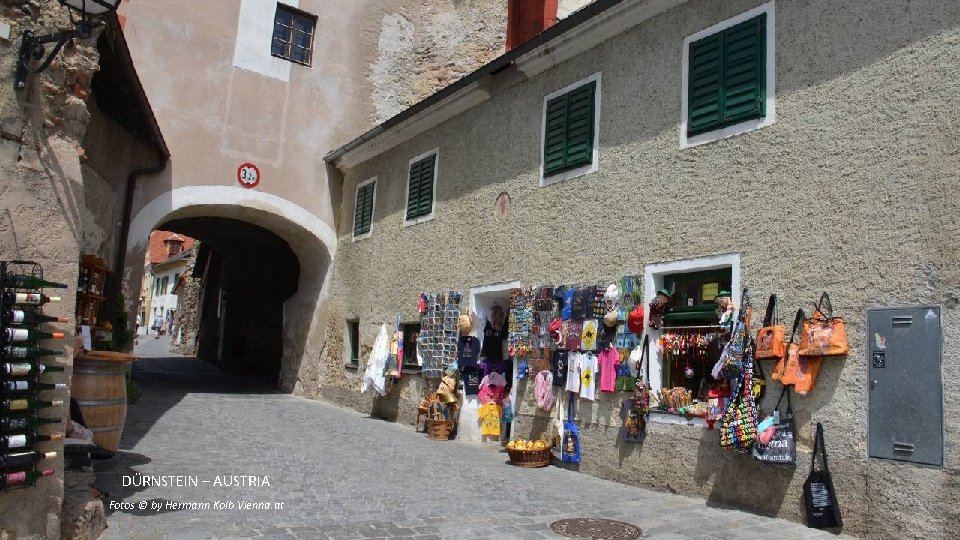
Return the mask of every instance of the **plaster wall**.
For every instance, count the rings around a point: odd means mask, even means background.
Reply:
[[[960,369],[960,278],[956,189],[960,152],[950,126],[960,125],[960,70],[960,4],[932,0],[816,3],[780,0],[776,4],[776,124],[695,148],[680,150],[681,58],[684,37],[761,4],[755,0],[694,0],[645,22],[556,67],[510,87],[464,113],[353,168],[346,170],[325,353],[321,361],[321,396],[366,412],[381,400],[392,400],[397,421],[411,424],[424,384],[418,376],[405,376],[398,393],[376,401],[359,394],[359,375],[343,365],[343,319],[360,319],[362,369],[381,322],[415,319],[419,291],[458,289],[515,280],[531,285],[594,282],[643,273],[647,264],[721,254],[740,254],[740,278],[758,299],[776,291],[785,310],[810,306],[824,289],[830,291],[836,313],[846,318],[850,356],[826,361],[813,393],[796,401],[800,456],[797,470],[775,469],[719,449],[717,431],[652,422],[644,445],[627,445],[619,440],[618,395],[581,403],[578,414],[583,440],[582,472],[800,521],[802,516],[801,490],[812,445],[812,425],[823,422],[847,532],[865,536],[947,538],[960,522],[957,439],[960,434],[960,381],[949,375]],[[941,469],[867,458],[866,308],[934,303],[942,306],[946,461]],[[599,71],[603,73],[599,163],[597,172],[539,188],[543,96]],[[402,227],[409,158],[439,147],[439,172],[434,220]],[[356,183],[378,176],[371,237],[355,242],[350,240]],[[532,402],[532,385],[519,382],[515,436],[536,435],[550,423]],[[511,216],[502,223],[494,218],[494,201],[503,190],[511,196]],[[764,406],[771,408],[778,392],[770,391]]]

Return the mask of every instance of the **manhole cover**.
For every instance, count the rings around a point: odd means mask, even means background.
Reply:
[[[627,523],[608,519],[592,518],[573,518],[559,520],[550,524],[550,528],[555,532],[566,537],[599,540],[630,540],[638,538],[643,534],[642,529]]]

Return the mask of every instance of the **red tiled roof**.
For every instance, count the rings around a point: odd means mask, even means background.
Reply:
[[[168,240],[183,241],[183,252],[192,248],[195,242],[193,238],[187,237],[173,232],[157,230],[151,233],[149,240],[149,244],[150,264],[156,264],[161,263],[170,258],[167,254],[167,247],[165,243]]]

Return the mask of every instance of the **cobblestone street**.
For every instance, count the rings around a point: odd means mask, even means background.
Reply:
[[[648,538],[834,538],[794,523],[709,506],[702,500],[647,491],[556,468],[526,469],[509,466],[499,447],[432,441],[407,426],[384,422],[327,404],[278,393],[248,381],[225,376],[212,366],[192,358],[170,357],[167,338],[140,337],[139,354],[169,356],[142,359],[134,365],[134,378],[144,393],[140,401],[130,407],[120,453],[113,459],[97,464],[97,486],[109,493],[107,507],[109,528],[103,538],[158,538],[187,539],[239,537],[296,538],[558,538],[547,526],[553,520],[569,517],[604,517],[626,521],[643,529]],[[123,486],[122,477],[136,474],[197,476],[198,486]],[[219,478],[249,475],[268,478],[269,486],[214,485]],[[174,503],[210,503],[211,509],[173,509]],[[240,501],[268,503],[269,509],[240,509]],[[227,504],[226,510],[211,507],[216,501]]]

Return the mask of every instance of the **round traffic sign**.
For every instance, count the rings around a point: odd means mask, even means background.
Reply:
[[[244,163],[237,169],[237,180],[241,187],[248,188],[255,188],[259,183],[261,178],[259,169],[253,163]]]

